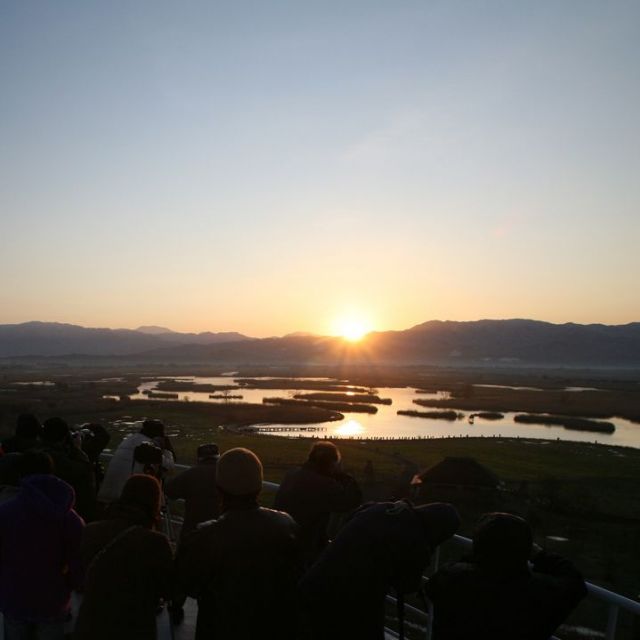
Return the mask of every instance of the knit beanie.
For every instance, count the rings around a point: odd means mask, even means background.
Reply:
[[[157,479],[151,476],[144,474],[135,474],[130,476],[123,488],[120,498],[119,503],[124,506],[134,507],[142,511],[152,520],[158,517],[160,509],[160,504],[161,494],[160,485]]]
[[[216,481],[218,488],[229,495],[238,496],[245,496],[257,494],[261,491],[263,476],[263,467],[258,457],[251,451],[245,448],[234,448],[224,453],[220,458],[217,464]]]
[[[475,558],[480,564],[494,567],[500,570],[515,569],[525,567],[532,550],[533,538],[532,531],[529,525],[523,518],[507,513],[496,512],[483,515],[478,524],[473,536],[473,550]]]

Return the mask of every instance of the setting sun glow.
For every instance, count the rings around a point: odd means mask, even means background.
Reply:
[[[345,316],[336,321],[335,326],[335,332],[346,340],[352,342],[359,342],[371,329],[370,324],[364,319],[360,317],[350,316]]]

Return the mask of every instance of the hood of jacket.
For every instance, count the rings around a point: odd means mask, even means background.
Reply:
[[[453,536],[458,529],[461,523],[460,515],[452,505],[447,503],[431,503],[413,508],[423,526],[426,538],[432,549],[441,544]]]
[[[21,491],[18,499],[22,501],[35,513],[45,519],[51,519],[52,516],[61,518],[73,508],[75,501],[75,494],[73,488],[64,481],[53,475],[35,474],[22,479],[20,483]]]

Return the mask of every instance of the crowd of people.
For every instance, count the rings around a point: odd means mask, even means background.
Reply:
[[[263,466],[254,452],[240,447],[221,454],[214,443],[198,446],[196,465],[175,475],[175,453],[161,421],[145,420],[139,433],[128,435],[116,449],[105,473],[98,457],[110,439],[107,430],[94,423],[72,431],[64,420],[52,417],[41,424],[34,415],[20,415],[14,436],[3,441],[0,459],[0,603],[6,640],[62,640],[67,626],[79,640],[155,640],[158,608],[168,605],[173,623],[179,625],[187,596],[198,602],[196,640],[265,638],[317,640],[332,639],[383,640],[386,595],[393,592],[399,603],[397,615],[402,628],[402,601],[409,593],[428,597],[434,605],[433,630],[435,640],[463,640],[474,638],[546,640],[586,594],[585,583],[573,564],[534,545],[531,529],[524,519],[505,513],[487,514],[476,526],[472,554],[460,562],[442,567],[425,585],[422,575],[435,549],[457,532],[461,520],[454,506],[442,502],[416,506],[403,499],[364,504],[357,481],[342,470],[339,448],[327,440],[314,443],[305,464],[284,476],[271,510],[258,503],[263,484]],[[183,524],[175,550],[160,524],[166,498],[184,500]],[[77,619],[69,621],[73,591],[82,595]]]

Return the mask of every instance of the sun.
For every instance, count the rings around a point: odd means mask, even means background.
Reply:
[[[363,323],[356,321],[349,321],[344,324],[341,330],[342,337],[349,341],[353,342],[357,342],[361,340],[366,334],[368,332],[366,328]]]
[[[349,342],[359,342],[365,335],[371,331],[371,326],[364,318],[353,316],[345,316],[336,320],[335,324],[335,333],[336,333]]]

